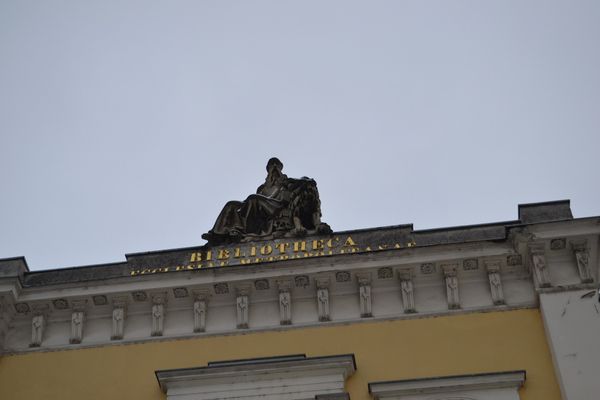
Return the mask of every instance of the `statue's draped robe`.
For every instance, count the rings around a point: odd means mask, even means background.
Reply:
[[[271,234],[275,231],[274,223],[283,210],[297,203],[297,199],[310,184],[314,184],[313,180],[307,178],[293,179],[283,175],[273,182],[267,182],[259,187],[256,194],[251,195],[244,201],[231,201],[226,204],[219,215],[211,232],[213,235],[233,237],[238,236],[266,236]]]

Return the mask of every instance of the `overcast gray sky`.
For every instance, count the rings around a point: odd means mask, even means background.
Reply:
[[[600,215],[598,156],[600,149],[600,1],[592,1],[262,1],[56,1],[0,0],[0,258],[25,255],[32,270],[119,261],[127,253],[198,245],[227,200],[243,199],[264,181],[266,160],[279,156],[289,177],[309,176],[318,181],[324,219],[335,231],[407,223],[419,229],[517,219],[517,204],[570,198],[575,217]]]

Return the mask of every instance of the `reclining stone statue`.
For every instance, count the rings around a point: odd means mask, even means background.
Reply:
[[[226,204],[219,215],[212,229],[201,237],[207,240],[209,245],[218,245],[232,243],[272,239],[283,237],[296,237],[313,234],[328,234],[332,232],[329,225],[321,221],[320,201],[316,182],[312,179],[305,177],[298,179],[289,178],[282,173],[283,165],[279,159],[271,158],[267,164],[267,176],[264,183],[258,187],[256,194],[251,195],[244,201],[231,201]]]

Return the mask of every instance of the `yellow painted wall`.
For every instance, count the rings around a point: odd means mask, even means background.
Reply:
[[[527,381],[520,393],[522,400],[560,400],[560,395],[543,329],[539,310],[528,309],[502,312],[466,314],[442,317],[285,330],[276,332],[252,333],[127,345],[118,345],[78,350],[70,350],[7,356],[0,358],[0,400],[70,399],[103,400],[155,400],[164,399],[154,375],[154,370],[189,367],[204,366],[211,361],[304,353],[308,356],[317,356],[355,353],[358,370],[348,382],[347,388],[353,400],[369,400],[367,382],[523,369],[527,371]]]

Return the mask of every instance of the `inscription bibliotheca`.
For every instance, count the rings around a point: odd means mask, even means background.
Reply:
[[[344,254],[363,253],[416,247],[414,239],[401,242],[370,244],[364,244],[355,239],[350,235],[345,236],[334,236],[327,238],[322,238],[299,240],[281,240],[205,249],[189,252],[187,262],[179,265],[167,265],[156,267],[135,267],[130,272],[130,276],[135,276],[160,273],[186,271],[240,265],[250,265],[289,260],[340,255]]]

